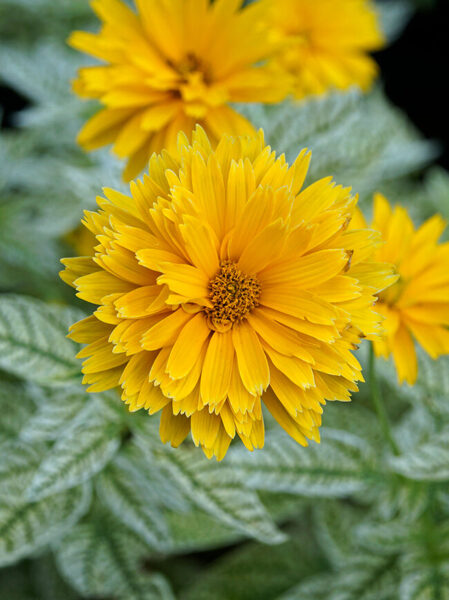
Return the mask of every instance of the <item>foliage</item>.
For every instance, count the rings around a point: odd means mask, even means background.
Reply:
[[[69,84],[79,60],[63,44],[72,27],[94,27],[89,6],[86,0],[0,0],[0,79],[25,98],[29,106],[14,116],[15,129],[0,131],[0,325],[0,597],[10,600],[74,600],[94,597],[133,600],[172,599],[265,600],[443,600],[449,597],[449,388],[447,359],[435,361],[420,355],[420,378],[415,388],[398,388],[391,365],[379,362],[378,373],[401,454],[391,454],[369,401],[369,385],[365,383],[350,405],[327,405],[321,444],[304,449],[273,427],[268,416],[266,449],[250,454],[236,442],[223,464],[208,461],[190,445],[175,451],[159,443],[157,417],[128,413],[115,392],[87,395],[81,384],[76,344],[66,338],[68,325],[83,315],[57,276],[60,256],[73,252],[66,237],[78,224],[82,209],[91,207],[102,185],[120,188],[120,168],[106,151],[86,156],[73,144],[76,131],[92,107],[71,96]],[[268,141],[291,160],[304,145],[314,150],[311,179],[332,173],[340,183],[352,185],[366,205],[376,188],[409,207],[417,222],[437,210],[449,217],[449,175],[438,168],[427,168],[438,151],[433,143],[422,139],[404,115],[390,105],[380,87],[364,98],[358,91],[274,107],[252,106],[244,110],[257,126],[264,127]],[[385,2],[383,15],[390,36],[398,35],[411,10],[408,2]]]

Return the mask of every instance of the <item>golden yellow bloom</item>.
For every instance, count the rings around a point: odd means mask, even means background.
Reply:
[[[318,441],[324,400],[347,400],[361,378],[360,366],[352,353],[362,335],[373,335],[380,330],[380,317],[373,309],[376,294],[395,279],[390,266],[371,261],[381,235],[369,230],[347,230],[357,201],[347,188],[335,185],[330,177],[320,180],[301,191],[311,155],[303,149],[291,168],[264,143],[262,132],[252,137],[223,137],[214,151],[203,129],[196,128],[191,146],[183,133],[178,138],[179,161],[166,152],[151,157],[149,174],[141,181],[131,182],[130,197],[105,188],[106,198],[98,198],[99,212],[85,212],[84,224],[98,237],[94,256],[64,259],[63,279],[77,288],[79,298],[97,305],[93,315],[71,327],[71,338],[88,345],[82,350],[84,381],[92,392],[122,386],[122,398],[132,412],[144,407],[151,414],[163,409],[160,428],[162,441],[178,446],[190,431],[207,456],[222,459],[236,432],[250,450],[264,446],[262,401],[284,429],[299,443],[306,445],[306,437]]]
[[[370,87],[378,71],[377,64],[367,53],[380,48],[385,44],[373,3],[369,0],[271,0],[272,7],[270,17],[274,39],[283,41],[283,49],[273,61],[294,77],[294,96],[299,99],[312,94],[321,94],[333,88],[346,89],[353,85],[359,85],[364,91]]]
[[[416,230],[406,210],[398,205],[393,210],[384,196],[377,194],[374,200],[374,213],[372,227],[382,233],[385,244],[378,249],[376,255],[377,260],[395,264],[400,277],[396,284],[379,294],[379,300],[376,309],[384,315],[384,336],[373,341],[376,355],[388,358],[392,353],[400,383],[406,381],[412,385],[417,379],[417,360],[413,338],[415,338],[430,356],[435,359],[439,356],[449,352],[449,243],[437,244],[445,226],[445,222],[439,215],[435,215]]]
[[[252,124],[229,106],[229,102],[279,102],[288,93],[289,79],[274,67],[261,64],[274,51],[260,20],[266,4],[259,2],[241,9],[243,0],[155,0],[135,0],[136,13],[121,0],[93,0],[92,6],[104,25],[99,33],[75,32],[68,41],[73,47],[96,57],[107,64],[80,69],[78,78],[74,84],[74,91],[82,97],[99,99],[105,107],[89,120],[79,134],[78,143],[88,151],[112,143],[116,156],[129,159],[124,174],[125,181],[138,175],[147,164],[152,153],[165,149],[174,154],[178,131],[191,132],[197,122],[201,124],[212,140],[217,141],[222,134],[255,134]]]
[[[82,224],[64,236],[64,241],[72,247],[75,253],[84,256],[90,255],[94,252],[94,248],[96,245],[96,237],[86,228]]]

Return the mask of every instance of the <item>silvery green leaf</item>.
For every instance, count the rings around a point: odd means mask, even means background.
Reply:
[[[412,555],[403,561],[402,569],[403,573],[399,586],[399,600],[443,600],[449,597],[449,562],[447,559],[447,547],[445,548],[446,553],[441,552],[440,556],[434,554],[430,557],[424,557],[418,554]]]
[[[390,558],[386,559],[368,555],[361,555],[352,558],[343,569],[335,573],[334,582],[327,597],[328,600],[392,600],[395,596],[397,589],[397,584],[398,574]]]
[[[406,26],[413,14],[413,8],[408,0],[390,0],[386,1],[376,2],[377,8],[381,22],[382,29],[386,38],[387,38],[389,45],[396,40]]]
[[[73,526],[86,511],[90,502],[90,487],[85,485],[66,492],[56,494],[39,501],[27,503],[24,499],[11,502],[0,499],[0,565],[11,564],[41,548],[59,537]]]
[[[236,476],[233,469],[228,467],[224,464],[218,465],[208,460],[195,449],[173,449],[162,446],[153,453],[159,465],[166,473],[180,488],[190,502],[205,511],[218,520],[244,534],[255,538],[266,543],[275,544],[285,541],[285,535],[278,530],[255,492],[246,488]]]
[[[170,534],[165,519],[164,513],[152,497],[147,495],[148,485],[136,471],[132,462],[120,455],[104,469],[96,480],[96,490],[101,501],[115,516],[138,535],[151,547],[161,550],[166,549],[170,543]]]
[[[305,579],[300,583],[276,598],[276,600],[303,600],[308,598],[315,600],[327,600],[335,580],[335,575],[325,572]]]
[[[308,598],[316,600],[397,600],[397,584],[398,574],[391,560],[363,554],[351,558],[335,572],[321,574],[307,579],[281,596],[276,600],[304,600]]]
[[[386,521],[391,520],[397,517],[402,521],[412,523],[418,519],[425,511],[428,507],[429,501],[429,492],[427,484],[424,482],[410,480],[393,474],[389,476],[386,473],[384,482],[375,488],[375,510],[380,518]]]
[[[325,500],[315,506],[313,510],[315,535],[322,550],[329,561],[337,570],[347,563],[350,559],[357,551],[356,541],[353,535],[353,531],[364,517],[366,513],[359,507],[353,506],[340,501]]]
[[[23,427],[35,410],[35,406],[32,393],[24,384],[4,381],[0,381],[0,445],[5,441],[15,439]]]
[[[99,398],[92,398],[64,434],[56,442],[45,456],[34,477],[27,491],[28,498],[33,499],[42,498],[73,487],[89,479],[95,474],[102,470],[115,454],[120,446],[120,424],[115,413]]]
[[[372,451],[367,443],[356,435],[342,431],[322,428],[321,444],[312,443],[309,448],[303,448],[282,431],[270,432],[267,438],[263,452],[255,452],[251,454],[241,447],[232,448],[228,458],[239,478],[251,489],[257,489],[284,492],[308,496],[341,497],[363,490],[370,482],[381,477],[374,462]]]
[[[46,304],[38,300],[24,296],[5,294],[0,297],[0,367],[24,379],[47,385],[56,385],[74,381],[79,377],[80,365],[75,356],[78,346],[66,338],[68,327],[82,316],[79,311],[70,308]]]
[[[176,481],[167,478],[165,473],[151,452],[150,448],[151,444],[147,437],[148,435],[157,436],[156,443],[160,445],[160,440],[157,431],[152,431],[149,427],[144,427],[145,436],[140,432],[134,436],[132,441],[123,448],[121,455],[127,462],[127,469],[132,473],[134,478],[139,480],[139,484],[144,490],[145,496],[149,502],[156,504],[178,512],[185,513],[192,505],[180,489]],[[152,421],[146,415],[145,420]]]
[[[75,526],[56,547],[56,558],[60,569],[69,582],[84,596],[111,596],[126,600],[174,600],[169,585],[164,577],[158,574],[147,574],[142,571],[140,564],[147,551],[144,542],[133,532],[107,515],[97,512],[89,521]]]
[[[28,420],[20,432],[21,439],[28,441],[53,441],[60,437],[70,425],[72,421],[81,411],[84,407],[92,401],[92,397],[82,388],[72,388],[60,387],[51,389],[45,391],[46,400]]]
[[[10,440],[2,446],[0,454],[0,502],[11,503],[22,502],[26,488],[29,486],[44,456],[45,448],[42,444],[31,444],[25,443],[16,439],[17,440]]]
[[[272,600],[303,578],[320,569],[322,560],[309,529],[296,527],[291,530],[289,540],[283,544],[272,546],[268,552],[266,546],[253,542],[231,549],[212,563],[199,577],[192,573],[186,593],[182,596],[187,600],[246,600],[253,598],[260,600]],[[304,596],[315,600],[315,596]],[[306,545],[303,539],[307,539]]]
[[[279,153],[285,152],[288,161],[292,162],[303,148],[308,148],[313,154],[308,177],[309,182],[331,174],[339,184],[352,187],[355,192],[371,194],[378,189],[381,183],[400,178],[424,167],[437,155],[436,145],[423,140],[402,113],[390,104],[381,91],[377,89],[367,96],[356,89],[347,92],[336,92],[298,102],[285,102],[277,106],[244,104],[237,107],[254,123],[255,127],[264,129],[266,141]]]
[[[428,442],[421,443],[406,453],[399,456],[392,456],[389,460],[389,465],[391,470],[413,480],[422,481],[445,481],[449,479],[449,432],[446,430],[434,435]]]
[[[358,525],[355,531],[355,537],[360,545],[373,554],[384,555],[389,555],[401,552],[407,544],[411,535],[414,530],[410,524],[403,521],[395,520],[387,522],[372,522],[366,521]]]

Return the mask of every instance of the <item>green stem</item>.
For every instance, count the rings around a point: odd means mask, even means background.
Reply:
[[[392,451],[395,455],[399,455],[400,453],[399,447],[393,437],[387,413],[384,404],[378,380],[376,375],[375,360],[373,345],[374,344],[370,343],[369,371],[371,394],[372,401],[376,411],[380,425],[383,431],[385,437],[389,444]]]

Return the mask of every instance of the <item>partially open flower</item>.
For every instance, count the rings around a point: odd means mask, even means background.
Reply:
[[[101,60],[106,64],[81,68],[73,90],[82,97],[98,99],[104,107],[85,124],[78,137],[79,144],[87,151],[112,143],[116,156],[129,159],[123,176],[127,181],[138,175],[147,164],[152,153],[165,149],[175,153],[178,131],[192,131],[196,123],[201,124],[211,139],[217,141],[222,134],[255,134],[252,125],[228,104],[234,102],[280,102],[289,91],[289,77],[275,67],[262,64],[272,55],[275,46],[269,40],[263,22],[265,2],[257,2],[245,8],[241,7],[243,0],[149,0],[135,0],[136,13],[121,0],[93,0],[92,7],[104,24],[99,33],[75,32],[69,41],[72,46]]]
[[[396,279],[390,266],[371,259],[381,235],[367,229],[348,230],[357,199],[328,177],[302,189],[311,155],[303,149],[291,168],[264,143],[262,131],[255,137],[223,137],[214,151],[202,128],[195,129],[192,145],[182,133],[178,139],[180,162],[166,152],[151,157],[149,175],[131,185],[130,198],[107,188],[96,212],[86,212],[84,223],[98,238],[94,256],[66,259],[62,278],[76,288],[79,297],[98,306],[92,316],[72,326],[70,337],[87,345],[82,351],[84,380],[92,392],[122,386],[122,398],[132,411],[144,408],[152,414],[162,409],[160,436],[177,447],[189,433],[206,454],[222,459],[236,432],[250,450],[264,444],[263,403],[282,426],[298,443],[306,445],[306,437],[318,441],[324,400],[349,400],[361,377],[360,366],[352,353],[363,335],[376,335],[381,317],[374,310],[375,295]]]
[[[371,0],[271,0],[271,11],[269,19],[272,29],[272,38],[283,43],[281,51],[274,58],[274,63],[293,77],[293,94],[299,99],[309,95],[321,94],[331,89],[346,89],[353,85],[359,85],[364,91],[370,87],[378,72],[378,67],[374,60],[369,56],[369,52],[380,49],[385,43],[374,4]]]
[[[406,210],[398,205],[393,210],[384,196],[376,194],[374,201],[373,229],[380,231],[385,242],[376,253],[376,258],[380,261],[387,261],[396,265],[399,276],[397,283],[379,294],[379,301],[376,309],[384,315],[384,335],[373,342],[376,354],[387,358],[392,353],[400,382],[415,383],[418,369],[413,337],[433,359],[449,352],[449,242],[437,244],[446,224],[440,215],[435,215],[416,230]]]

